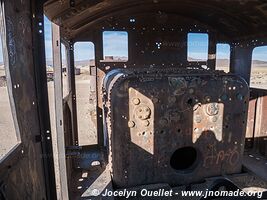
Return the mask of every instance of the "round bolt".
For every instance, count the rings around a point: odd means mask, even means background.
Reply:
[[[217,121],[217,117],[215,116],[213,117],[212,118],[212,122],[216,122]]]
[[[132,101],[134,105],[139,105],[140,103],[140,99],[138,98],[134,98]]]
[[[210,102],[211,98],[210,96],[206,96],[205,99],[207,102]]]
[[[133,128],[135,126],[135,122],[133,121],[129,121],[128,123],[128,127],[131,128]]]
[[[197,123],[201,123],[202,119],[200,115],[196,115],[198,116],[195,116],[195,122]]]
[[[176,101],[176,97],[171,97],[168,99],[169,103],[175,103]]]
[[[144,120],[144,126],[148,127],[150,123],[147,119],[145,122]]]
[[[164,118],[165,119],[161,119],[160,122],[161,125],[164,126],[168,124],[168,120]]]
[[[194,131],[195,133],[199,133],[200,129],[199,128],[195,128]]]
[[[194,93],[194,89],[192,88],[189,89],[189,94],[193,94]]]
[[[159,101],[159,99],[155,97],[151,100],[155,103],[158,103]]]

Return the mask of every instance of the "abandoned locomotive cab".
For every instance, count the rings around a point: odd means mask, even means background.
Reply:
[[[267,72],[267,53],[264,49],[267,44],[267,2],[258,0],[217,1],[199,0],[168,1],[158,0],[102,0],[92,1],[70,0],[64,1],[52,0],[44,1],[26,0],[18,2],[14,0],[2,0],[1,5],[2,37],[6,86],[9,92],[10,104],[16,130],[21,137],[21,142],[0,161],[0,199],[115,199],[126,198],[124,191],[132,191],[127,198],[147,199],[143,190],[159,191],[163,190],[171,191],[167,199],[180,199],[183,191],[203,191],[202,195],[187,198],[199,200],[208,192],[223,191],[241,191],[250,199],[267,198],[267,127],[264,115],[267,110],[267,83],[263,77]],[[48,59],[49,52],[46,40],[52,40],[52,61]],[[50,32],[46,24],[51,21],[51,39],[46,39],[46,34]],[[221,196],[210,193],[209,200]]]

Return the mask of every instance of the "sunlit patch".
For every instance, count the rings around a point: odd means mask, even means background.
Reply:
[[[131,141],[138,146],[153,155],[154,153],[154,105],[151,99],[145,96],[135,89],[133,88],[129,88],[129,120],[128,125],[130,129],[131,135]]]
[[[193,127],[192,142],[195,143],[199,139],[202,134],[209,133],[213,133],[216,138],[218,141],[222,141],[223,133],[223,123],[224,105],[223,103],[211,102],[203,105],[203,103],[200,107],[199,104],[195,105],[193,111],[194,109],[193,116]],[[207,101],[210,99],[206,99]]]

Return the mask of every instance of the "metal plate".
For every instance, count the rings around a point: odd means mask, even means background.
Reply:
[[[113,181],[117,187],[127,187],[151,183],[163,182],[172,185],[181,185],[200,181],[207,177],[237,173],[241,171],[241,163],[244,145],[248,96],[248,87],[245,81],[237,76],[224,74],[223,72],[168,69],[164,72],[159,69],[151,70],[116,70],[106,76],[105,87],[107,95],[106,104],[106,116],[107,130],[111,143],[110,156],[112,164]]]

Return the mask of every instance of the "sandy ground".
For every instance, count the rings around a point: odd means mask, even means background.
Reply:
[[[252,66],[252,73],[251,78],[250,87],[257,88],[267,89],[267,66],[263,65],[264,66]],[[228,72],[229,72],[228,68],[226,67],[221,67],[216,69],[221,70]]]
[[[9,99],[8,94],[7,87],[0,87],[0,139],[1,137],[0,144],[0,160],[4,157],[6,153],[7,153],[18,143],[15,129],[13,121],[13,118],[11,113],[11,109],[9,105]]]
[[[267,66],[262,66],[264,67],[255,67],[251,69],[253,69],[252,72],[250,87],[260,88],[265,89],[267,89]]]
[[[79,138],[79,145],[85,145],[94,144],[97,142],[95,122],[96,118],[96,112],[95,89],[95,85],[94,81],[96,76],[91,76],[87,73],[83,73],[83,74],[75,76],[76,80],[76,89],[77,111],[78,134]],[[51,120],[51,127],[55,130],[55,109],[54,102],[55,104],[54,95],[54,81],[49,81],[48,84],[49,104],[50,108]],[[68,94],[66,81],[67,77],[63,75],[63,98]]]
[[[76,86],[77,108],[77,115],[78,129],[79,141],[79,145],[85,145],[96,144],[97,142],[96,126],[95,121],[96,123],[96,91],[95,76],[91,76],[87,74],[89,73],[84,73],[84,74],[76,76]]]

